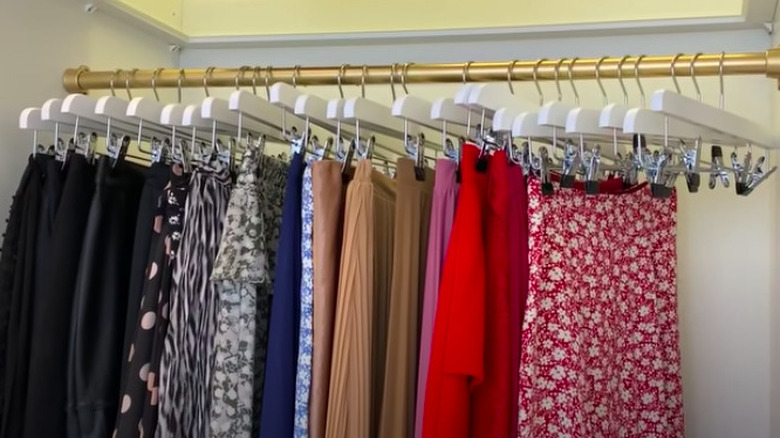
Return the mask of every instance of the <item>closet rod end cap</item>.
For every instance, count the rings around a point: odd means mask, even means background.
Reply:
[[[76,68],[69,68],[64,71],[63,76],[63,86],[66,91],[70,93],[84,93],[87,91],[82,88],[79,82],[79,79],[82,74],[91,70],[86,66],[83,65]]]

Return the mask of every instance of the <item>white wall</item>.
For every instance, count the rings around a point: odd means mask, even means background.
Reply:
[[[780,436],[780,427],[770,431],[771,412],[780,412],[780,398],[770,398],[770,388],[778,386],[778,381],[770,378],[773,364],[776,378],[780,377],[780,366],[769,359],[777,357],[778,349],[770,356],[770,338],[777,344],[778,311],[772,311],[772,304],[777,305],[773,288],[772,271],[775,265],[777,196],[780,176],[775,176],[748,198],[737,197],[732,190],[711,191],[704,186],[699,194],[691,195],[680,185],[678,240],[679,311],[682,344],[686,424],[686,438],[767,438]],[[634,54],[658,54],[733,51],[762,51],[770,47],[771,38],[765,31],[741,31],[590,38],[505,41],[466,41],[394,45],[319,47],[266,47],[254,50],[185,50],[182,55],[182,67],[260,65],[280,65],[386,64],[394,62],[431,62],[523,59]],[[775,126],[774,103],[778,101],[777,83],[766,78],[726,78],[726,108],[769,126]],[[411,85],[412,94],[432,98],[454,93],[456,85]],[[584,104],[596,106],[602,104],[595,83],[577,82]],[[718,105],[717,79],[702,78],[701,83],[705,101]],[[370,98],[389,103],[390,93],[388,85],[367,90]],[[642,81],[648,95],[657,88],[672,88],[671,79]],[[517,84],[518,97],[536,100],[536,92],[532,84]],[[310,91],[329,97],[338,96],[336,87],[318,87]],[[608,93],[614,101],[622,98],[615,82],[611,80]],[[633,102],[638,104],[636,83],[632,80],[626,83]],[[692,82],[683,77],[680,81],[687,95],[692,95]],[[547,98],[555,98],[554,85],[547,82],[544,87]],[[570,85],[566,82],[561,84],[566,99],[571,99]],[[351,86],[344,89],[347,96],[359,94],[359,88]],[[202,98],[203,90],[193,90],[191,99]]]
[[[0,16],[0,125],[0,217],[6,218],[8,204],[25,164],[26,157],[31,149],[32,135],[17,129],[19,113],[25,107],[40,107],[47,99],[66,95],[60,82],[64,68],[86,65],[93,69],[107,69],[168,66],[176,66],[179,56],[171,54],[166,44],[151,38],[124,23],[101,14],[84,14],[81,1],[3,0]]]

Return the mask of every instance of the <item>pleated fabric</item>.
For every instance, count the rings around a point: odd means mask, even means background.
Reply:
[[[624,436],[683,437],[683,414],[676,290],[676,194],[667,199],[654,199],[646,187],[623,194],[610,194],[602,182],[598,195],[587,195],[581,190],[556,190],[553,196],[543,196],[538,180],[529,183],[530,277],[526,314],[523,323],[519,383],[521,392],[518,431],[518,437],[619,437]]]
[[[295,403],[295,419],[294,438],[307,438],[309,434],[309,408],[311,389],[313,342],[313,306],[314,302],[313,291],[313,216],[314,212],[313,205],[312,171],[311,167],[312,159],[304,172],[302,191],[302,199],[301,218],[302,222],[301,247],[302,273],[300,291],[300,299],[301,305],[296,380]]]
[[[410,437],[414,429],[416,379],[417,375],[420,304],[424,288],[432,193],[435,177],[433,170],[427,168],[422,170],[422,181],[417,177],[414,160],[407,158],[397,160],[395,179],[396,184],[395,223],[391,290],[390,295],[389,321],[383,398],[381,408],[379,438]]]
[[[112,166],[110,158],[103,156],[98,160],[96,182],[79,265],[71,319],[68,367],[68,438],[102,438],[110,435],[114,429],[117,411],[117,399],[120,389],[125,323],[127,312],[127,288],[133,251],[134,227],[144,180],[144,168],[127,162],[119,162]]]
[[[511,415],[510,411],[514,374],[511,370],[512,357],[511,353],[509,280],[510,276],[509,207],[510,190],[509,183],[509,165],[506,152],[497,150],[491,158],[488,167],[488,188],[483,233],[485,241],[486,257],[484,261],[487,276],[486,280],[484,340],[483,375],[483,382],[474,388],[471,399],[471,438],[504,438],[511,435],[514,428],[510,423]]]
[[[223,223],[229,200],[231,185],[229,170],[217,164],[215,168],[205,166],[197,169],[191,177],[185,209],[185,221],[180,251],[174,267],[169,327],[166,335],[160,371],[160,400],[157,436],[163,438],[204,438],[210,433],[211,389],[214,354],[213,344],[217,318],[217,296],[215,288],[210,278],[223,233]]]
[[[486,274],[485,267],[486,250],[482,231],[486,220],[485,203],[487,188],[487,174],[476,170],[480,150],[474,144],[464,144],[462,154],[461,171],[462,181],[453,229],[443,268],[432,343],[425,402],[423,438],[467,438],[471,430],[470,419],[471,393],[484,379],[484,357]]]
[[[508,174],[509,196],[508,227],[509,257],[509,302],[510,324],[511,384],[510,409],[510,435],[515,436],[518,417],[519,399],[519,381],[515,377],[519,369],[521,332],[525,303],[528,291],[528,278],[529,274],[528,255],[528,207],[527,184],[522,168],[517,166],[510,166]]]
[[[313,341],[315,346],[312,357],[312,375],[309,414],[310,421],[309,434],[311,438],[325,438],[326,430],[334,325],[341,257],[342,235],[344,227],[344,206],[348,175],[343,174],[341,163],[334,161],[319,161],[312,164],[313,217],[313,294],[314,298],[313,317]]]
[[[330,388],[327,417],[326,436],[330,438],[375,438],[378,433],[379,408],[381,404],[385,362],[389,297],[392,273],[392,258],[394,231],[395,182],[373,170],[371,160],[363,160],[358,164],[353,181],[348,186],[345,207],[345,219],[334,333]]]
[[[82,155],[72,155],[67,165],[67,172],[50,244],[50,260],[57,262],[43,265],[42,285],[33,307],[33,323],[25,418],[25,436],[30,438],[47,437],[57,438],[67,436],[66,420],[68,353],[71,313],[79,264],[95,183],[95,169]],[[46,421],[41,421],[41,412],[46,412]]]
[[[424,293],[421,316],[421,325],[419,345],[419,361],[417,379],[415,426],[415,438],[421,438],[422,432],[425,395],[433,334],[441,273],[448,245],[454,219],[459,187],[456,176],[457,170],[457,163],[449,159],[438,159],[436,165],[436,173],[432,199],[428,246],[427,251]]]
[[[218,323],[214,342],[215,360],[212,384],[211,437],[238,438],[256,437],[259,430],[259,422],[269,323],[271,292],[281,221],[281,212],[284,195],[284,185],[289,164],[272,157],[261,156],[256,148],[249,148],[244,156],[235,187],[232,192],[226,216],[224,232],[212,277],[218,292]]]
[[[180,166],[174,164],[169,171],[169,182],[158,197],[156,214],[151,225],[151,244],[141,298],[136,315],[135,331],[123,358],[125,372],[122,376],[114,438],[130,438],[153,437],[157,426],[157,410],[158,404],[157,383],[160,355],[155,353],[155,346],[162,345],[168,324],[169,300],[173,268],[181,240],[184,221],[184,210],[189,176],[184,174]]]
[[[17,260],[17,256],[22,238],[21,230],[24,219],[24,195],[34,175],[37,171],[37,166],[33,159],[29,159],[11,202],[9,215],[6,219],[6,226],[0,252],[0,358],[4,359],[0,361],[0,422],[5,423],[4,413],[6,404],[5,393],[5,388],[8,383],[6,379],[6,361],[8,334],[11,315],[12,301]]]
[[[15,256],[16,260],[10,306],[10,316],[7,329],[8,333],[6,354],[4,358],[5,367],[2,422],[0,437],[22,437],[30,343],[30,331],[35,284],[37,280],[35,276],[40,211],[42,207],[46,164],[53,159],[49,156],[39,155],[29,160],[31,172],[27,186],[21,195],[22,216],[20,221],[18,245]]]
[[[260,422],[260,437],[293,437],[294,428],[296,379],[300,318],[300,295],[302,263],[301,258],[301,195],[303,175],[306,165],[302,154],[295,154],[292,158],[286,184],[281,230],[270,319],[267,360],[263,392],[263,403]]]
[[[147,279],[145,274],[148,268],[150,253],[152,247],[153,225],[158,213],[159,198],[169,181],[171,171],[169,165],[162,163],[153,163],[145,172],[145,181],[139,202],[138,213],[135,223],[135,228],[132,259],[128,284],[128,297],[126,321],[122,351],[127,352],[137,329],[137,319],[144,286]],[[126,375],[126,361],[123,361],[122,376]]]

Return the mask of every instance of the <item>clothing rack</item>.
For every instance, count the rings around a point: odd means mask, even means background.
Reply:
[[[761,52],[748,52],[705,54],[684,54],[660,56],[634,56],[591,58],[570,58],[492,62],[444,63],[398,63],[390,65],[352,65],[309,67],[258,67],[246,66],[239,68],[177,69],[94,71],[85,66],[64,70],[63,85],[68,92],[77,93],[100,89],[226,87],[265,87],[277,82],[284,82],[296,85],[340,85],[446,83],[500,81],[540,81],[577,79],[640,78],[684,76],[761,75],[780,80],[780,47]]]

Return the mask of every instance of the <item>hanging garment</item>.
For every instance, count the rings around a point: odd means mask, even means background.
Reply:
[[[147,281],[146,272],[149,266],[150,250],[152,246],[153,226],[158,213],[159,198],[170,178],[171,171],[169,166],[163,163],[152,163],[151,167],[145,170],[145,181],[139,202],[138,215],[136,219],[133,247],[133,252],[129,278],[127,312],[122,352],[127,352],[137,330],[137,321],[144,285]],[[129,362],[123,361],[121,377],[126,375],[126,367]]]
[[[378,431],[379,407],[381,402],[386,348],[388,303],[391,282],[395,200],[395,182],[374,170],[369,159],[358,163],[354,178],[348,187],[345,205],[345,219],[336,310],[326,432],[327,438],[375,438]]]
[[[5,409],[5,405],[6,367],[6,361],[8,334],[11,313],[12,299],[17,260],[17,254],[20,246],[21,234],[24,218],[24,195],[33,178],[34,173],[37,173],[38,167],[31,158],[23,172],[22,177],[13,197],[3,236],[2,249],[0,253],[0,358],[4,358],[0,362],[0,422],[5,423],[5,419],[2,415]]]
[[[301,240],[301,247],[302,273],[300,291],[300,325],[299,332],[295,400],[295,421],[294,438],[309,438],[309,409],[312,373],[313,335],[313,287],[314,283],[313,272],[313,191],[311,160],[307,166],[303,176],[301,220],[302,227]]]
[[[158,197],[156,214],[150,227],[152,231],[149,257],[141,299],[136,313],[135,331],[123,358],[125,373],[122,377],[118,403],[119,409],[113,438],[137,438],[154,436],[157,423],[157,386],[156,379],[160,356],[154,354],[154,345],[161,342],[167,329],[168,313],[168,306],[174,262],[179,248],[184,220],[184,208],[186,199],[188,176],[184,175],[180,166],[174,165],[168,171],[170,181]],[[147,189],[149,184],[147,175]]]
[[[457,170],[457,163],[449,159],[438,159],[436,165],[436,173],[432,201],[430,226],[426,262],[425,281],[419,347],[419,365],[417,379],[417,390],[415,424],[415,438],[422,438],[422,433],[425,396],[434,324],[435,320],[440,278],[454,218],[459,187],[456,176]]]
[[[519,369],[521,333],[523,313],[528,290],[528,203],[526,179],[522,168],[517,166],[510,166],[508,173],[509,197],[508,226],[509,260],[509,290],[511,377],[509,437],[516,437],[519,396],[519,382],[516,376]]]
[[[526,312],[523,324],[521,362],[519,380],[521,392],[518,437],[606,437],[629,436],[683,437],[682,399],[676,306],[675,249],[676,198],[654,199],[646,188],[622,195],[606,194],[602,186],[599,195],[586,195],[580,190],[557,190],[553,196],[542,196],[539,181],[529,183],[530,253],[530,280]]]
[[[229,200],[231,185],[229,170],[216,164],[217,168],[206,166],[198,168],[191,177],[185,209],[185,221],[181,246],[174,268],[171,295],[169,328],[166,335],[160,369],[158,438],[205,438],[210,432],[210,411],[212,372],[214,354],[213,345],[217,316],[217,298],[215,288],[210,280],[211,274],[223,232],[223,221]]]
[[[416,374],[417,376],[420,303],[425,281],[426,257],[431,210],[431,200],[435,174],[431,169],[423,169],[422,180],[418,179],[414,159],[402,158],[397,161],[395,178],[396,184],[395,223],[391,289],[390,294],[389,320],[383,397],[380,418],[379,438],[411,437],[414,429]]]
[[[260,423],[260,437],[293,437],[295,418],[295,392],[300,315],[301,259],[301,194],[303,173],[306,167],[303,154],[295,154],[292,158],[288,174],[284,201],[282,221],[270,319],[267,360],[263,390],[263,402]]]
[[[470,397],[473,390],[482,382],[484,375],[484,354],[486,275],[484,262],[486,254],[482,230],[486,221],[485,204],[487,189],[487,174],[476,170],[480,150],[474,144],[464,144],[462,153],[461,172],[462,180],[455,220],[442,274],[434,330],[425,400],[423,436],[427,438],[464,438],[470,435]]]
[[[508,438],[515,428],[510,423],[511,394],[516,373],[511,371],[510,299],[509,282],[510,275],[509,218],[509,164],[505,151],[496,151],[491,158],[488,167],[488,185],[484,227],[482,231],[485,243],[486,258],[483,262],[487,273],[485,298],[483,380],[473,391],[471,401],[471,438]]]
[[[218,291],[219,304],[217,331],[214,342],[215,360],[212,385],[211,438],[243,438],[256,437],[258,433],[268,334],[272,284],[281,222],[284,185],[289,165],[284,161],[259,154],[257,148],[249,148],[243,159],[236,185],[232,192],[225,220],[225,229],[212,276]]]
[[[43,192],[46,164],[53,157],[42,155],[28,159],[31,170],[29,181],[21,196],[22,217],[20,223],[18,244],[15,256],[16,260],[10,306],[6,352],[4,359],[5,367],[2,422],[0,434],[3,438],[22,437],[30,342],[30,333],[34,288],[37,280],[35,276],[39,214],[42,206]]]
[[[50,263],[43,267],[44,273],[40,278],[43,283],[35,298],[33,309],[33,323],[25,418],[25,436],[29,438],[49,437],[56,438],[67,436],[66,416],[69,336],[76,280],[95,182],[95,169],[82,155],[73,155],[69,159],[65,181],[50,244]],[[47,412],[46,421],[41,421],[41,412]]]
[[[345,180],[350,178],[342,173],[342,163],[335,161],[319,161],[312,164],[312,182],[314,215],[313,220],[313,292],[314,296],[313,319],[313,337],[314,349],[312,359],[312,375],[310,405],[310,427],[309,434],[311,438],[325,438],[334,328],[344,222],[344,205],[346,194]]]
[[[68,368],[68,438],[102,438],[111,434],[115,425],[120,376],[122,366],[125,319],[127,312],[127,285],[132,256],[133,231],[143,184],[144,168],[127,162],[120,162],[112,166],[110,158],[103,156],[98,160],[96,182],[79,265],[71,319]]]

